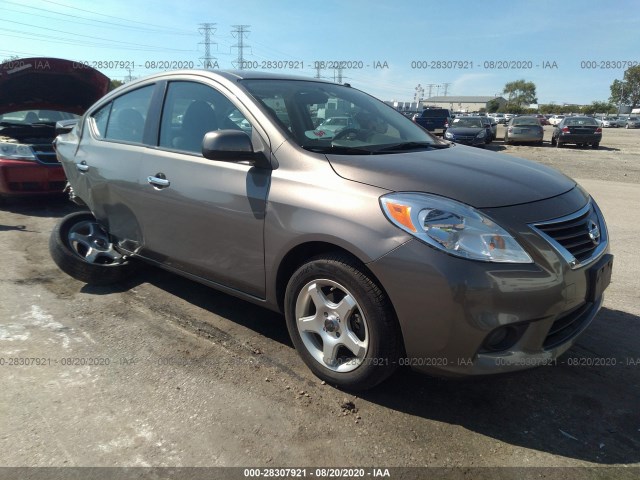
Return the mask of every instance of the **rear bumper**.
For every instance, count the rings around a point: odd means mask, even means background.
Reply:
[[[512,142],[539,142],[543,140],[543,132],[537,134],[514,134],[508,135],[508,140]]]
[[[40,164],[36,162],[4,159],[0,158],[0,195],[5,197],[12,196],[33,196],[42,195],[61,194],[65,188],[66,182],[66,178],[62,166],[58,165],[49,166]]]
[[[600,143],[603,135],[589,134],[582,135],[578,134],[563,134],[558,137],[558,141],[563,144],[571,144],[586,143],[590,144],[595,143]]]

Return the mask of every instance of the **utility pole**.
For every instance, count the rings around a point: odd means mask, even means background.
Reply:
[[[451,84],[452,83],[444,83],[443,86],[444,90],[443,94],[445,97],[447,96],[448,88]]]
[[[198,32],[204,37],[202,42],[198,44],[204,45],[205,49],[204,56],[200,57],[202,65],[205,69],[209,69],[218,68],[218,63],[216,58],[211,56],[211,45],[217,45],[217,42],[212,42],[211,38],[215,32],[215,23],[201,23],[201,28],[198,29]]]
[[[334,70],[334,81],[338,80],[337,81],[337,83],[342,84],[343,82],[343,69],[342,67],[338,67],[338,68]],[[337,75],[337,79],[336,77]]]
[[[438,86],[439,88],[439,85],[433,84],[427,84],[428,92],[428,98],[431,98],[432,96],[432,91],[433,87]]]
[[[621,82],[620,84],[621,88],[621,92],[619,101],[618,106],[618,115],[620,115],[624,92],[624,83]]]
[[[414,100],[417,104],[418,103],[422,101],[424,97],[424,88],[420,85],[422,84],[419,84],[415,87]]]
[[[232,25],[236,29],[231,32],[233,37],[238,39],[238,43],[237,43],[230,48],[237,48],[238,54],[235,67],[239,70],[243,70],[245,65],[244,56],[244,50],[252,48],[244,43],[245,34],[251,33],[248,29],[251,25]]]
[[[315,78],[317,79],[321,79],[321,69],[320,62],[316,62],[316,73]]]

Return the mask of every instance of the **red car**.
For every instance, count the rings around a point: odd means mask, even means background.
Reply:
[[[0,63],[0,201],[8,197],[42,195],[62,192],[66,184],[66,177],[56,157],[52,142],[55,137],[55,126],[58,121],[71,119],[83,114],[85,110],[108,91],[110,79],[98,71],[83,64],[61,59],[49,58],[26,58]]]
[[[535,114],[537,115],[534,115],[538,120],[542,126],[549,125],[551,125],[550,124],[548,120],[544,115],[540,114]]]

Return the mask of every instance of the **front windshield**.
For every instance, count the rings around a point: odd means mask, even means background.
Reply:
[[[457,118],[453,120],[453,128],[482,128],[483,124],[481,119],[476,117],[463,117],[461,118]]]
[[[298,80],[248,80],[241,81],[243,85],[253,97],[257,99],[276,123],[280,125],[291,139],[303,148],[314,151],[340,153],[373,153],[388,148],[395,148],[403,145],[407,148],[414,148],[434,146],[445,146],[449,144],[437,139],[397,111],[380,101],[356,89],[346,86],[321,82]]]
[[[57,121],[80,118],[79,116],[71,113],[52,110],[26,110],[24,111],[19,111],[6,113],[0,115],[0,122],[6,124],[24,125],[43,124],[48,124],[55,125]]]

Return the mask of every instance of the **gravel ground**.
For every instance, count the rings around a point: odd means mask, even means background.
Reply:
[[[62,274],[48,257],[48,235],[58,218],[74,209],[68,202],[14,201],[0,209],[0,253],[2,301],[0,305],[0,401],[0,466],[436,466],[441,467],[640,466],[640,360],[638,259],[634,242],[640,234],[640,203],[640,131],[606,129],[601,149],[506,146],[497,141],[488,148],[528,158],[553,166],[578,179],[600,202],[609,224],[616,261],[613,280],[600,316],[557,366],[489,378],[465,380],[441,380],[403,370],[381,386],[356,398],[320,382],[306,369],[290,345],[283,317],[151,267],[120,287],[89,287]],[[42,359],[38,365],[8,365],[10,358]],[[593,365],[600,360],[615,358],[615,365]]]
[[[498,140],[486,147],[491,150],[514,155],[533,160],[546,165],[554,167],[573,178],[588,179],[595,179],[628,183],[640,184],[640,129],[609,128],[603,129],[603,138],[599,149],[581,148],[574,145],[567,145],[559,149],[551,145],[552,126],[545,126],[544,145],[539,147],[526,145],[504,145],[503,141],[505,126],[499,125],[497,133]]]

